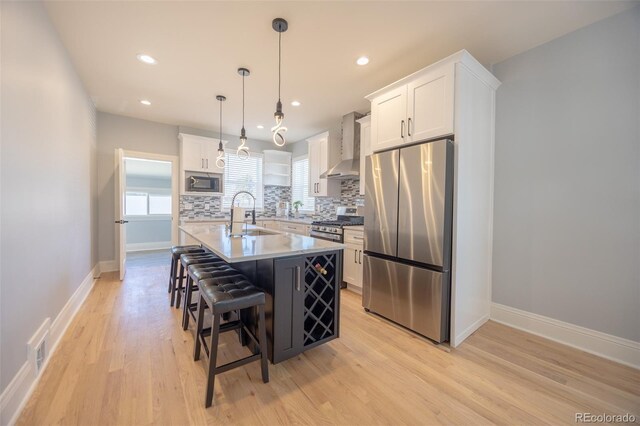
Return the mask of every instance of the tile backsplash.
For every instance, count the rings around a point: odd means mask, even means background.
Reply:
[[[364,197],[359,194],[359,179],[348,179],[341,182],[341,197],[316,197],[316,213],[311,216],[313,219],[324,220],[335,218],[336,206],[364,206]],[[221,196],[192,196],[182,195],[179,203],[180,219],[218,219],[228,217],[228,213],[222,211]],[[257,212],[257,217],[276,217],[276,203],[281,200],[291,202],[291,187],[264,185],[264,207],[262,212]]]

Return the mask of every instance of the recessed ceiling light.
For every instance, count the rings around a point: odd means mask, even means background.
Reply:
[[[260,129],[264,129],[264,126],[262,125],[257,125],[257,128]]]
[[[292,101],[291,104],[293,106],[299,106],[302,104],[298,101]]]
[[[140,61],[147,64],[156,64],[157,62],[157,60],[151,56],[146,54],[139,54],[136,56],[139,61]]]
[[[365,65],[369,63],[369,58],[365,56],[362,56],[357,59],[356,63],[361,66]]]
[[[146,106],[150,106],[151,104],[152,103],[148,100],[144,99],[139,101],[141,102],[140,103]]]

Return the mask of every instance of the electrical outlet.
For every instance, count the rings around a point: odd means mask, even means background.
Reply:
[[[44,322],[28,342],[28,357],[34,372],[38,375],[41,371],[45,364],[48,356],[47,350],[48,346],[47,342],[50,333],[51,323],[50,318],[46,318]]]
[[[46,339],[43,339],[39,346],[37,348],[35,361],[36,365],[36,373],[38,374],[41,370],[45,360],[46,356]]]

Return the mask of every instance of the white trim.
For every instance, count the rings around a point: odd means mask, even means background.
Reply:
[[[172,214],[167,216],[172,220],[171,229],[171,245],[177,245],[179,241],[179,209],[181,174],[183,173],[178,156],[128,150],[122,149],[123,158],[134,158],[158,161],[171,162],[172,172],[171,176]],[[114,234],[115,256],[118,264],[114,265],[110,262],[117,262],[115,261],[100,261],[100,272],[120,271],[120,235],[118,226],[114,224]],[[120,214],[120,201],[121,197],[119,185],[119,175],[117,172],[119,167],[118,156],[119,147],[115,149],[113,176],[114,174],[114,189],[115,205],[114,218],[118,221]],[[201,139],[212,140],[210,138],[194,135],[179,133],[178,137],[181,141],[184,135]],[[198,195],[205,195],[201,193]]]
[[[137,243],[133,243],[127,244],[127,252],[131,252],[144,251],[154,250],[167,249],[171,247],[172,245],[171,241],[165,241],[163,242],[159,242]]]
[[[452,330],[450,340],[450,345],[454,348],[458,346],[467,338],[476,331],[490,319],[488,314],[481,317],[464,330],[460,332],[455,332],[458,334],[454,334]]]
[[[100,261],[99,264],[99,273],[113,272],[119,270],[119,266],[117,261],[115,260],[109,260],[107,261]]]
[[[43,366],[38,376],[34,370],[28,358],[0,396],[0,424],[11,426],[16,422],[34,390],[40,378],[47,367],[61,339],[92,289],[95,282],[95,277],[99,275],[99,269],[97,264],[84,279],[57,316],[51,326],[48,340],[50,347]],[[40,328],[29,341],[33,341],[40,332]]]
[[[492,302],[491,311],[491,319],[495,321],[563,344],[640,370],[640,342],[637,342],[590,329],[500,304]]]

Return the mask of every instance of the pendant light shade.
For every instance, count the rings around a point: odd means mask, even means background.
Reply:
[[[238,68],[238,72],[242,77],[242,126],[240,134],[240,144],[237,150],[237,154],[240,158],[245,159],[249,157],[249,148],[246,144],[247,140],[244,120],[245,104],[245,77],[250,75],[250,71],[246,68]]]
[[[272,21],[272,27],[278,34],[278,100],[276,104],[276,110],[274,114],[274,117],[276,125],[270,129],[273,134],[273,142],[278,146],[284,146],[286,142],[284,134],[288,130],[287,127],[283,126],[284,114],[282,111],[281,92],[281,37],[283,32],[287,31],[288,27],[287,21],[282,18],[277,18]]]
[[[224,169],[225,165],[225,154],[222,142],[222,102],[226,101],[226,97],[221,95],[217,95],[216,98],[219,101],[220,105],[219,134],[218,155],[216,159],[216,166],[219,168]]]

